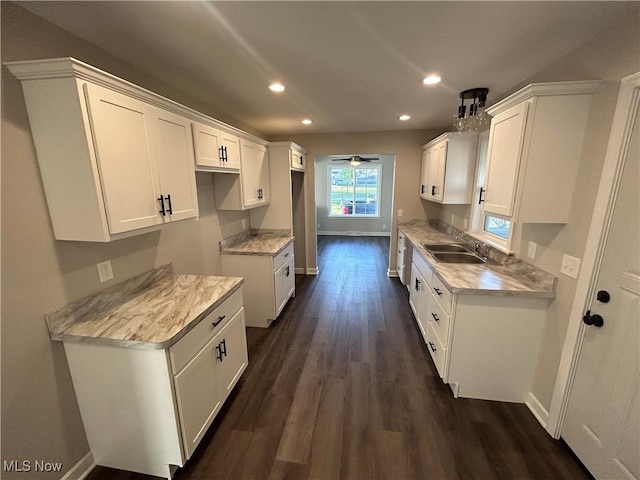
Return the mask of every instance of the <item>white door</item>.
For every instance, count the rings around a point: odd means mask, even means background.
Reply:
[[[217,372],[218,390],[222,398],[226,398],[231,391],[246,368],[248,364],[248,360],[245,325],[244,318],[244,309],[241,309],[223,328],[222,330],[216,337],[215,343],[218,347],[218,367]]]
[[[155,156],[158,166],[161,194],[164,200],[160,203],[165,207],[164,221],[180,220],[198,217],[198,208],[195,178],[193,145],[191,133],[190,121],[183,117],[154,107],[153,122],[153,141],[155,148]]]
[[[528,103],[524,102],[497,115],[492,119],[490,128],[485,189],[484,212],[507,216],[512,216],[514,204],[518,172],[524,144],[524,138],[528,108]]]
[[[240,169],[241,162],[240,159],[240,141],[238,137],[224,132],[222,132],[220,138],[222,147],[224,148],[224,167],[228,169]]]
[[[85,92],[89,109],[91,129],[97,160],[110,233],[117,234],[162,223],[158,200],[160,192],[157,167],[152,156],[153,148],[148,131],[153,118],[149,106],[137,100],[96,85],[85,84]]]
[[[219,168],[223,167],[220,134],[218,130],[211,127],[193,122],[192,127],[196,162],[196,166],[203,167]]]
[[[223,393],[218,391],[217,366],[221,354],[218,348],[218,337],[214,337],[206,345],[175,377],[176,400],[177,400],[181,428],[186,457],[189,458],[213,421],[222,403]]]
[[[561,435],[596,479],[640,479],[640,406],[639,402],[640,328],[640,242],[639,233],[640,215],[639,176],[640,154],[640,116],[636,111],[635,120],[615,202],[600,268],[597,272],[594,292],[608,292],[611,300],[607,301],[604,293],[591,301],[589,323],[602,317],[603,327],[586,326],[565,419]],[[639,101],[636,95],[635,105],[637,109]]]

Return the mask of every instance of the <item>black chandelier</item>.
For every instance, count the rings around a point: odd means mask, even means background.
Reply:
[[[454,117],[454,127],[459,132],[484,130],[490,123],[490,117],[485,111],[486,100],[489,89],[484,87],[465,90],[460,93],[461,104],[458,108],[458,113]],[[464,100],[473,100],[469,107],[468,113]]]

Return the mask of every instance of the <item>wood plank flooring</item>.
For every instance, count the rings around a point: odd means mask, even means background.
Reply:
[[[448,386],[440,381],[410,310],[407,291],[397,278],[387,278],[389,238],[385,237],[323,237],[318,237],[319,276],[298,276],[296,296],[269,329],[248,328],[249,367],[191,460],[176,475],[176,479],[577,479],[588,478],[564,444],[551,438],[524,405],[454,398]],[[89,480],[117,479],[140,480],[153,477],[98,467],[88,476]]]

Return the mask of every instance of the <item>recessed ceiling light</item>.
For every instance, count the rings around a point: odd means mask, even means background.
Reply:
[[[399,117],[400,122],[401,121],[406,121],[410,119],[411,117],[408,115],[404,114]]]
[[[423,79],[422,83],[426,85],[433,85],[438,83],[441,81],[441,77],[438,75],[434,74],[430,74]]]
[[[285,89],[284,85],[280,84],[282,83],[272,83],[269,87],[269,89],[273,92],[279,93],[284,91]]]
[[[304,119],[300,122],[305,125],[309,125],[312,124],[312,120],[310,119]]]

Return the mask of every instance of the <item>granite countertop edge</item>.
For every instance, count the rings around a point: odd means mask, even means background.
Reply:
[[[244,232],[221,242],[220,249],[222,255],[242,255],[265,256],[271,256],[275,257],[288,247],[295,239],[289,231],[275,230],[254,230],[250,232]]]
[[[244,283],[244,277],[234,277],[194,275],[173,275],[171,267],[164,266],[74,302],[55,312],[47,313],[45,317],[51,340],[56,341],[148,350],[157,350],[168,349],[185,336],[213,311],[239,290]],[[136,307],[136,297],[138,293],[153,289],[156,284],[165,281],[170,276],[179,280],[192,279],[194,284],[201,279],[218,279],[229,283],[222,294],[216,296],[214,300],[196,314],[176,331],[165,325],[159,328],[167,328],[166,336],[156,341],[131,338],[112,338],[101,332],[109,324],[104,320],[112,317],[110,312],[129,306],[133,311]],[[97,297],[104,297],[99,299],[100,305],[105,305],[105,313],[94,319],[86,321],[89,330],[93,324],[95,333],[77,334],[68,332],[74,323],[84,321],[80,317],[65,324],[62,319],[65,315],[73,317],[74,306],[81,308],[88,304],[95,303]],[[152,328],[149,324],[155,320],[152,312],[142,322],[145,329]],[[164,318],[172,318],[172,315],[165,312]],[[56,316],[61,325],[56,327]],[[152,275],[148,278],[139,279]]]
[[[433,273],[439,278],[452,293],[471,295],[511,296],[554,299],[556,295],[555,290],[557,279],[551,275],[527,264],[530,268],[543,274],[548,284],[538,283],[523,278],[516,272],[508,272],[506,266],[491,260],[484,264],[444,264],[436,261],[428,251],[419,245],[421,240],[415,238],[415,232],[420,231],[429,236],[433,236],[435,242],[441,241],[445,243],[464,243],[429,225],[424,221],[411,221],[398,225],[398,230],[402,232],[410,243],[416,249],[431,268]],[[457,285],[449,281],[446,272],[447,268],[451,269],[455,268],[459,269],[464,268],[478,276],[480,271],[488,271],[505,279],[517,283],[513,288],[474,288]]]

